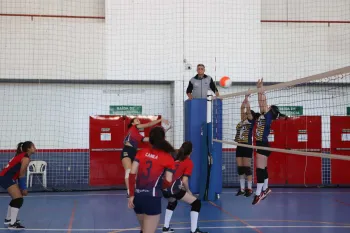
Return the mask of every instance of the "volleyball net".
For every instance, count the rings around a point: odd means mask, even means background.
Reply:
[[[273,152],[269,157],[269,178],[271,185],[303,185],[307,186],[336,185],[350,185],[350,173],[348,168],[350,163],[350,66],[283,83],[271,85],[264,83],[264,89],[268,105],[277,105],[282,113],[288,117],[276,120],[272,122],[269,138],[270,148],[264,148]],[[241,120],[241,105],[246,95],[250,95],[249,100],[252,111],[260,112],[258,101],[257,88],[252,84],[245,86],[245,90],[234,93],[221,95],[222,101],[221,112],[214,109],[217,105],[213,104],[213,119],[217,118],[214,114],[222,114],[222,124],[216,124],[213,120],[213,131],[222,131],[222,138],[216,138],[213,132],[213,143],[222,143],[223,151],[223,186],[233,186],[239,183],[234,153],[237,146],[259,149],[255,144],[251,146],[235,142],[236,126]],[[255,127],[252,135],[255,142]]]

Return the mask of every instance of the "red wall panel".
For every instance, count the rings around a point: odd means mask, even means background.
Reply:
[[[346,156],[350,156],[350,116],[331,116],[330,122],[331,126],[331,154],[337,154]],[[342,160],[332,159],[331,162],[331,184],[350,184],[350,161],[346,161]]]

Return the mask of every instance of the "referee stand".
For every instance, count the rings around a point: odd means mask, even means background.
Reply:
[[[194,164],[192,175],[189,182],[190,188],[192,192],[199,195],[199,199],[205,201],[214,201],[218,198],[222,191],[222,144],[212,141],[213,137],[220,140],[222,139],[222,101],[219,99],[213,99],[211,94],[208,94],[207,99],[194,99],[185,101],[185,140],[193,142],[193,151],[191,155],[191,158]]]

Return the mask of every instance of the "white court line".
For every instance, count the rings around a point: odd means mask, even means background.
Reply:
[[[302,191],[292,191],[288,192],[282,191],[274,191],[271,193],[278,194],[349,194],[350,192],[350,191],[340,192],[326,192],[322,191],[318,192]],[[237,191],[235,192],[223,192],[220,194],[236,194],[237,192]]]
[[[201,227],[201,229],[240,229],[261,228],[350,228],[350,224],[349,226],[332,226],[334,225],[326,226],[317,226],[319,225],[311,226],[275,226],[271,225],[273,226],[219,226],[205,227]],[[69,230],[74,231],[140,231],[140,229],[134,228],[113,229],[73,229],[75,228]],[[26,228],[25,230],[28,231],[66,231],[69,229],[31,229]],[[174,230],[188,230],[191,228],[187,227],[175,227]],[[4,230],[8,230],[8,228],[0,228],[0,231]],[[162,230],[162,228],[158,228],[158,230]]]
[[[125,196],[126,198],[126,192],[125,194],[121,193],[114,193],[106,194],[108,193],[100,194],[66,194],[54,194],[36,195],[30,194],[30,191],[28,195],[28,196],[24,197],[27,198],[46,197],[69,197],[80,196],[78,197],[87,196]],[[6,195],[0,195],[0,198],[7,198],[10,196]]]
[[[47,197],[82,197],[87,196],[85,197],[94,196],[126,196],[126,194],[122,193],[95,193],[87,194],[89,193],[79,194],[40,194],[38,195],[32,194],[31,195],[29,191],[29,195],[24,198],[28,198]],[[349,194],[350,192],[322,192],[324,191],[316,192],[302,192],[304,191],[296,192],[291,192],[275,191],[274,194]],[[7,198],[10,197],[6,194],[0,194],[0,198]],[[236,192],[223,192],[220,194],[236,194]]]

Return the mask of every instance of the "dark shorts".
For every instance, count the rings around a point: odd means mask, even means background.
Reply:
[[[258,149],[257,148],[257,153],[263,155],[267,157],[271,154],[271,151],[264,150]],[[256,142],[256,146],[265,147],[270,147],[268,142]]]
[[[4,176],[0,176],[0,186],[6,190],[11,186],[17,183],[16,182],[15,180],[14,180],[10,177]]]
[[[253,154],[253,149],[251,148],[237,146],[236,153],[236,157],[252,158]]]
[[[161,197],[157,197],[142,195],[135,195],[134,202],[133,202],[135,207],[134,210],[136,214],[156,215],[162,214],[161,213]]]
[[[130,158],[132,162],[134,161],[137,151],[138,150],[133,147],[128,146],[124,146],[121,154],[121,161],[124,158]]]

